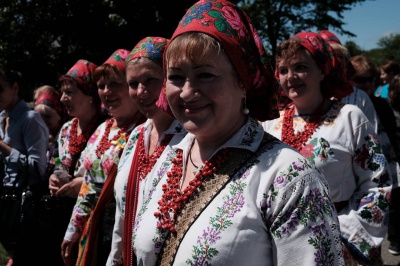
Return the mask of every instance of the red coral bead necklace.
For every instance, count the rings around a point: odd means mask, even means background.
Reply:
[[[134,115],[126,121],[122,125],[116,135],[110,140],[108,139],[109,137],[110,131],[115,121],[114,117],[107,120],[105,130],[99,143],[97,147],[96,152],[97,158],[101,158],[101,157],[104,153],[110,147],[112,142],[118,140],[121,136],[121,135],[126,133],[127,131],[131,126],[137,119],[137,115]],[[128,138],[130,134],[126,134],[126,138]]]
[[[97,115],[95,115],[91,120],[84,130],[82,130],[82,132],[79,136],[77,132],[79,119],[78,118],[74,118],[71,125],[70,133],[69,138],[68,151],[71,156],[74,156],[78,154],[85,148],[86,144],[92,133],[94,129],[97,119]]]
[[[281,136],[282,141],[293,147],[297,150],[300,151],[316,130],[319,126],[322,120],[323,116],[322,111],[325,104],[325,100],[323,100],[322,103],[312,115],[310,115],[309,119],[305,126],[303,131],[296,134],[294,132],[293,124],[293,120],[295,109],[295,107],[289,108],[284,111],[284,117],[283,119]]]
[[[176,155],[172,160],[173,165],[171,169],[167,174],[167,183],[162,185],[163,194],[161,199],[158,202],[159,206],[158,211],[154,213],[154,216],[158,218],[159,221],[157,225],[159,229],[165,230],[169,229],[172,233],[176,232],[175,226],[175,222],[182,210],[193,195],[199,192],[198,188],[202,186],[204,180],[212,176],[217,171],[217,167],[227,161],[228,157],[228,151],[225,149],[218,152],[218,154],[212,160],[213,162],[206,160],[199,170],[194,172],[195,176],[189,183],[188,187],[182,190],[180,187],[180,182],[183,175],[183,154],[182,150],[177,150]]]

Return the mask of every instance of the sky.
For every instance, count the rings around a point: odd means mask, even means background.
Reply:
[[[366,1],[355,5],[352,9],[343,13],[343,21],[347,24],[343,25],[344,29],[358,35],[355,37],[343,36],[332,30],[331,31],[336,34],[343,44],[347,41],[353,41],[364,50],[368,50],[376,48],[379,48],[377,44],[380,38],[392,34],[400,34],[400,0],[366,0]]]

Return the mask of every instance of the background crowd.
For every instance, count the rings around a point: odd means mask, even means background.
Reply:
[[[34,90],[32,106],[18,95],[27,88],[20,87],[21,73],[4,65],[0,69],[0,241],[10,256],[9,265],[180,265],[187,264],[246,265],[382,265],[381,244],[387,235],[390,242],[389,253],[400,256],[400,198],[398,186],[400,147],[400,63],[389,60],[381,66],[376,66],[364,55],[352,56],[335,35],[324,29],[318,32],[301,31],[278,45],[273,67],[251,20],[243,10],[226,0],[201,0],[192,6],[182,18],[172,36],[148,36],[127,49],[119,48],[98,65],[81,58],[54,84],[44,85]],[[68,180],[59,178],[61,167]]]

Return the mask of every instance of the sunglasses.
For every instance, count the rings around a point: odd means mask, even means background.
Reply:
[[[359,84],[365,84],[369,82],[370,83],[372,83],[374,79],[374,77],[354,77],[353,80],[354,83]]]

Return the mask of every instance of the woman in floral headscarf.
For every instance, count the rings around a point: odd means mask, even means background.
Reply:
[[[338,265],[342,258],[337,217],[333,204],[330,200],[325,179],[316,168],[292,148],[266,133],[257,120],[265,121],[277,117],[276,97],[277,85],[272,74],[265,51],[256,30],[247,15],[235,5],[225,0],[202,0],[193,5],[181,20],[164,54],[164,66],[166,74],[166,97],[173,114],[188,132],[181,142],[172,146],[170,151],[151,175],[147,176],[140,185],[137,212],[132,241],[138,265],[303,265]]]
[[[45,265],[65,265],[61,256],[60,246],[62,241],[75,203],[84,178],[75,175],[83,165],[78,164],[81,153],[85,147],[89,138],[97,127],[104,121],[105,117],[101,115],[100,108],[100,99],[98,95],[92,78],[93,72],[97,66],[86,60],[80,58],[67,72],[67,73],[59,78],[59,85],[61,93],[60,100],[66,110],[68,116],[73,118],[63,124],[57,138],[58,146],[58,156],[69,173],[70,178],[70,182],[64,184],[59,180],[55,174],[50,175],[49,186],[51,197],[43,199],[47,214],[47,222],[48,225],[46,237],[50,238],[42,245],[34,245],[38,246],[47,252],[47,256],[41,256],[41,263]],[[36,93],[37,100],[40,100],[41,93]]]
[[[60,100],[61,99],[61,95],[53,86],[45,85],[40,87],[35,90],[35,96],[34,110],[41,114],[42,117],[49,129],[49,147],[52,147],[55,142],[58,138],[58,134],[61,128],[68,118],[65,107],[62,104]]]
[[[125,73],[125,60],[130,51],[123,49],[118,49],[100,66],[93,71],[93,80],[97,86],[100,98],[111,117],[98,127],[88,141],[87,145],[81,156],[80,162],[83,166],[76,175],[83,177],[83,183],[73,210],[70,222],[64,236],[64,240],[61,246],[62,254],[66,265],[105,265],[110,248],[115,214],[115,203],[113,199],[113,188],[119,159],[132,130],[139,124],[144,123],[144,117],[139,111],[134,101],[130,98]],[[79,242],[79,250],[77,262],[72,261],[69,252],[74,244]]]
[[[158,161],[162,162],[170,151],[171,147],[180,141],[186,133],[180,123],[174,119],[169,109],[163,110],[157,107],[156,102],[165,91],[162,91],[164,75],[162,64],[162,56],[168,40],[161,37],[145,37],[135,46],[126,60],[126,73],[131,98],[135,101],[140,111],[147,117],[147,121],[136,128],[131,135],[120,161],[119,168],[114,190],[114,194],[117,202],[116,219],[114,227],[112,248],[107,265],[135,265],[132,248],[132,232],[136,214],[137,197],[140,183],[148,175],[155,175],[160,165]]]
[[[263,123],[265,130],[293,147],[316,165],[328,180],[330,191],[330,196],[334,202],[339,216],[342,242],[345,248],[345,265],[353,265],[359,263],[363,265],[381,265],[379,249],[387,230],[386,224],[388,208],[388,199],[391,182],[386,161],[376,137],[374,129],[366,117],[358,107],[330,99],[334,96],[339,97],[348,94],[351,87],[342,85],[348,83],[345,74],[335,72],[341,69],[335,67],[335,60],[329,46],[318,34],[311,32],[302,32],[281,43],[278,47],[275,74],[285,93],[294,102],[292,106],[280,112],[280,118]]]

